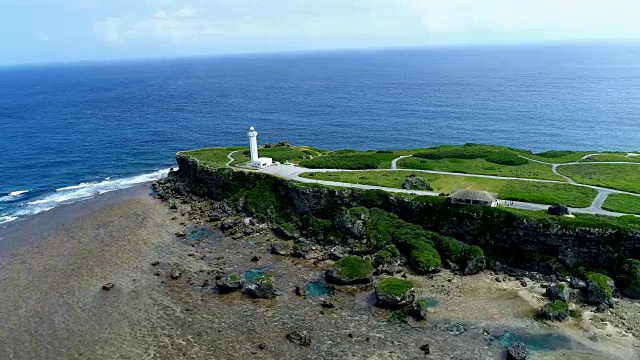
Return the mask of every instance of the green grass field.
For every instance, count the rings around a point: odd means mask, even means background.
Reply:
[[[455,158],[449,159],[431,160],[412,157],[399,160],[397,164],[398,168],[411,169],[440,171],[460,173],[489,175],[511,177],[539,179],[563,181],[566,180],[552,173],[551,165],[542,164],[534,162],[530,162],[524,165],[512,166],[500,165],[488,162],[484,159],[459,159]]]
[[[353,150],[337,150],[326,155],[314,157],[313,159],[300,161],[300,166],[315,169],[327,168],[328,169],[349,169],[353,170],[376,169],[390,169],[392,160],[403,155],[410,154],[410,150],[384,151],[372,151],[361,152]]]
[[[300,176],[313,179],[398,188],[402,188],[405,178],[410,175],[416,175],[429,181],[434,191],[441,193],[449,193],[454,189],[468,189],[488,191],[498,193],[499,198],[505,200],[521,201],[548,204],[559,202],[572,207],[589,207],[597,194],[595,190],[568,184],[546,183],[540,183],[528,181],[492,179],[451,175],[404,171],[357,171],[352,172],[339,172],[305,173]]]
[[[552,164],[557,164],[575,162],[579,161],[582,158],[587,155],[595,153],[596,152],[580,151],[549,151],[535,154],[528,154],[522,155],[528,158]]]
[[[503,208],[503,210],[535,219],[544,220],[548,220],[554,222],[558,222],[571,224],[576,227],[602,228],[604,229],[614,227],[623,228],[628,231],[636,232],[640,231],[640,218],[630,215],[617,217],[601,215],[583,214],[574,214],[574,217],[560,217],[552,215],[548,215],[545,211],[535,211],[511,208]]]
[[[640,193],[640,164],[593,164],[581,164],[561,166],[557,167],[558,172],[571,178],[575,181],[579,183],[621,190],[631,192]]]
[[[214,167],[221,167],[226,165],[229,160],[227,157],[228,154],[233,151],[245,149],[247,147],[224,147],[220,148],[210,148],[179,152],[178,155],[191,157],[197,160],[206,165]]]
[[[600,154],[591,156],[587,159],[586,159],[581,162],[636,162],[640,163],[640,156],[626,156],[626,153],[606,153],[604,154]]]
[[[632,214],[636,214],[640,215],[640,196],[636,196],[625,194],[610,194],[607,198],[602,207],[603,209],[616,212],[627,213]]]
[[[274,162],[278,162],[285,163],[285,162],[298,163],[302,160],[306,159],[310,159],[321,154],[325,150],[322,150],[304,146],[293,146],[289,147],[281,147],[259,148],[259,156],[272,158]],[[231,165],[235,166],[250,161],[250,153],[246,146],[243,150],[238,152],[233,155],[234,160]]]

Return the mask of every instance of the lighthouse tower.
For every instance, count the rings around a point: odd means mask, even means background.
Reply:
[[[257,136],[258,134],[254,127],[250,127],[249,131],[247,134],[249,138],[250,148],[251,160],[252,164],[258,161],[258,155]]]
[[[258,152],[257,137],[258,133],[254,127],[250,127],[249,131],[247,134],[249,138],[250,149],[251,161],[251,166],[258,168],[264,168],[272,165],[272,159],[264,157],[262,158],[258,157]]]

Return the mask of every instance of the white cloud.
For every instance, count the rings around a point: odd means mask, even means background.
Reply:
[[[38,34],[38,38],[43,42],[49,43],[51,42],[51,38],[45,33],[42,32]]]
[[[110,42],[124,42],[125,40],[139,38],[156,38],[178,42],[195,40],[223,33],[214,24],[200,17],[201,11],[194,8],[184,7],[174,12],[162,10],[156,12],[149,18],[125,23],[122,18],[109,18],[96,22],[94,28],[96,32]]]
[[[94,31],[99,35],[103,37],[110,42],[116,43],[121,41],[121,36],[123,23],[123,19],[118,17],[109,17],[102,20],[95,22],[94,27]]]

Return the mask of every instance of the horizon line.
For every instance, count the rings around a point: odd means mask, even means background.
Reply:
[[[585,44],[614,45],[640,45],[640,39],[620,39],[587,38],[583,39],[541,40],[518,42],[474,43],[453,43],[410,45],[390,46],[354,47],[320,48],[315,49],[252,51],[228,52],[209,54],[177,55],[143,56],[122,57],[98,59],[81,59],[25,62],[19,63],[0,63],[0,69],[27,67],[50,66],[63,66],[89,64],[99,64],[156,61],[185,60],[194,59],[266,56],[297,55],[331,53],[364,52],[383,51],[406,50],[447,49],[468,48],[499,47],[542,46],[576,45]]]

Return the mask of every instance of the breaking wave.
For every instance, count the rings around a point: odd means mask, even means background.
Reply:
[[[2,202],[11,201],[16,199],[29,192],[29,190],[20,190],[18,191],[14,191],[7,194],[3,196],[0,196],[0,202]]]
[[[54,193],[49,193],[41,198],[22,203],[16,205],[10,213],[0,214],[0,224],[16,220],[22,217],[38,214],[52,209],[62,204],[67,204],[88,199],[100,194],[132,187],[134,185],[157,180],[165,176],[169,173],[170,169],[164,169],[149,173],[127,178],[108,180],[92,183],[82,183],[78,185],[69,186],[56,189]],[[19,192],[15,192],[8,195],[14,194]],[[25,192],[21,192],[17,196]]]

